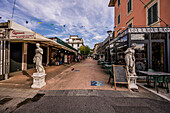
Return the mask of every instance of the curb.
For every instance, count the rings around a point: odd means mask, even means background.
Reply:
[[[156,95],[170,102],[170,98],[168,98],[165,96],[159,93],[157,93],[157,92],[150,89],[141,85],[142,84],[137,83],[138,86]]]

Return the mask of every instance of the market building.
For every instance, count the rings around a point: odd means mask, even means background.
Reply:
[[[8,79],[9,75],[9,73],[17,71],[21,71],[36,67],[35,66],[35,64],[33,64],[33,58],[35,54],[36,45],[34,44],[39,43],[40,43],[40,45],[43,50],[43,61],[42,61],[44,66],[53,64],[51,63],[51,59],[53,56],[51,55],[52,51],[56,51],[57,54],[60,54],[60,61],[57,62],[60,64],[62,64],[64,60],[64,55],[68,55],[68,54],[72,55],[76,55],[77,54],[77,50],[71,47],[67,44],[65,42],[65,44],[60,40],[59,39],[55,40],[50,39],[31,30],[27,28],[12,21],[7,21],[9,22],[0,23],[0,54],[0,79]],[[66,62],[64,63],[70,63],[68,62],[70,61]]]
[[[170,15],[166,12],[170,10],[170,8],[168,4],[170,4],[170,0],[110,0],[109,6],[114,7],[115,13],[115,38],[109,43],[114,45],[112,48],[113,53],[114,51],[113,58],[113,63],[118,64],[125,64],[124,57],[124,53],[127,48],[131,47],[132,43],[136,43],[135,55],[136,59],[136,70],[145,70],[152,69],[156,71],[159,71],[170,72],[170,35],[169,37],[170,29],[169,25],[170,21]]]
[[[74,62],[75,62],[77,56],[78,55],[73,52],[74,51],[69,51],[65,49],[52,47],[50,49],[50,54],[49,52],[50,56],[50,60],[49,64],[52,65],[62,65],[64,63],[68,64]],[[76,49],[69,45],[67,43],[60,39],[56,37],[52,37],[48,39],[51,39],[60,44],[72,50],[77,51]]]

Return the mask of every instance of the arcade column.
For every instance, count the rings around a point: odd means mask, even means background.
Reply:
[[[26,42],[23,42],[22,45],[22,70],[27,70],[27,50],[28,46]]]

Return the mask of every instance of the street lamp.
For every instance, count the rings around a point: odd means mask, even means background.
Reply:
[[[107,31],[107,32],[109,36],[109,56],[108,54],[109,58],[109,64],[111,64],[111,60],[110,47],[110,42],[112,31],[111,30]]]

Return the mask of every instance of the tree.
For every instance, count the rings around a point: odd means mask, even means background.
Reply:
[[[90,53],[90,49],[89,46],[81,46],[80,49],[80,53],[83,55],[88,55]]]
[[[90,50],[89,46],[85,46],[85,55],[89,55],[90,51]]]
[[[82,46],[80,48],[80,54],[82,54],[83,56],[84,52],[85,48],[86,47]]]

